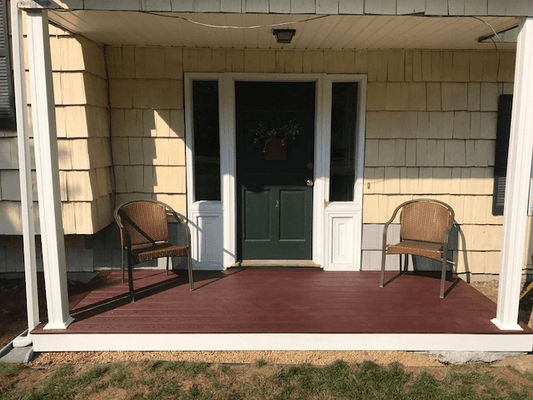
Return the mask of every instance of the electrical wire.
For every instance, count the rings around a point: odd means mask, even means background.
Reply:
[[[486,25],[492,30],[493,34],[490,38],[492,41],[496,49],[497,50],[501,52],[502,51],[503,43],[498,33],[490,24],[481,18],[476,16],[471,16],[469,17],[480,21]],[[493,38],[494,36],[497,38],[500,45],[500,47],[499,49]]]
[[[211,28],[220,29],[255,29],[267,27],[275,27],[288,25],[295,24],[312,21],[328,17],[330,16],[329,14],[312,17],[301,20],[284,22],[279,23],[258,25],[244,26],[220,25],[215,25],[192,20],[188,18],[178,15],[165,14],[154,12],[142,12],[148,14],[168,18],[180,19],[193,24]]]

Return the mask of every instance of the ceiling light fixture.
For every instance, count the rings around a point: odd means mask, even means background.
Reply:
[[[292,38],[295,36],[296,30],[294,29],[273,29],[273,35],[276,36],[277,43],[286,44],[292,43],[291,42]]]

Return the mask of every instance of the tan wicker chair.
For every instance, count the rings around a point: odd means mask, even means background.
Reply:
[[[131,299],[134,303],[134,293],[132,273],[132,267],[137,264],[164,257],[167,258],[166,268],[168,273],[170,257],[187,257],[188,269],[188,275],[190,290],[194,290],[190,251],[191,237],[190,231],[186,221],[182,218],[170,207],[164,203],[152,200],[135,200],[120,205],[115,211],[114,215],[120,231],[122,258],[122,278],[124,283],[124,268],[126,263],[128,270],[129,289]],[[170,217],[185,227],[187,235],[187,246],[177,246],[169,242],[168,218]]]
[[[409,254],[442,261],[440,297],[444,297],[446,274],[449,234],[454,222],[454,211],[450,206],[440,201],[429,199],[420,199],[405,202],[399,205],[395,210],[390,220],[385,224],[383,234],[380,287],[384,287],[385,261],[387,254],[400,254],[400,260],[403,253],[406,261]],[[400,209],[400,243],[387,245],[387,231],[389,226],[394,220]]]

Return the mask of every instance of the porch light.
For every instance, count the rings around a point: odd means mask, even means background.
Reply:
[[[273,33],[276,37],[277,43],[285,44],[289,44],[297,31],[294,29],[273,29]]]

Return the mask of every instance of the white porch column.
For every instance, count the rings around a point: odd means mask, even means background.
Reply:
[[[40,224],[48,317],[49,322],[44,329],[65,329],[73,319],[69,317],[66,272],[66,265],[61,211],[56,124],[52,77],[47,11],[43,10],[27,10],[27,24],[28,36],[33,125],[33,129],[38,187]]]
[[[17,133],[21,195],[22,222],[26,291],[28,333],[26,337],[18,337],[12,342],[15,347],[22,347],[31,343],[31,337],[30,332],[39,324],[39,317],[36,262],[35,237],[31,175],[31,164],[27,117],[27,103],[23,60],[22,29],[22,12],[18,9],[16,1],[11,1],[11,23],[15,95],[16,109]]]
[[[525,242],[526,220],[533,146],[533,18],[527,18],[522,21],[519,28],[515,72],[514,91],[506,185],[504,208],[503,236],[497,312],[497,317],[491,321],[502,330],[521,330],[518,321],[520,286]]]

